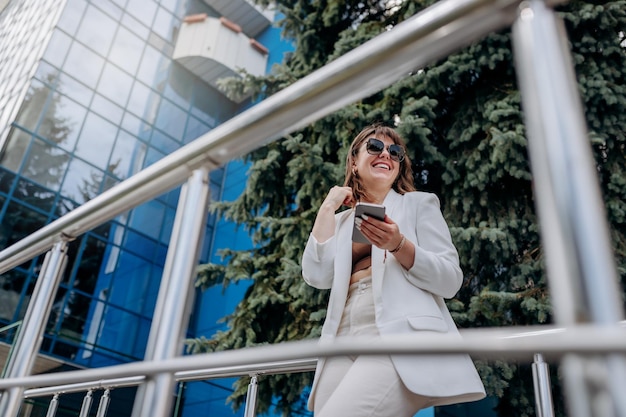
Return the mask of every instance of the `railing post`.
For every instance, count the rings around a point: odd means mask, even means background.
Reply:
[[[83,400],[80,412],[79,417],[88,417],[91,407],[93,399],[93,392],[90,388],[90,390],[88,390]]]
[[[67,261],[67,242],[62,241],[56,243],[46,255],[25,315],[14,343],[14,348],[5,368],[5,378],[14,378],[28,376],[31,372],[41,345],[44,332],[52,307]],[[17,417],[23,398],[24,389],[20,387],[14,387],[2,393],[0,397],[0,416],[7,417]]]
[[[173,358],[182,353],[184,334],[187,328],[193,298],[194,282],[199,254],[199,249],[204,235],[209,195],[208,169],[199,169],[194,171],[188,181],[182,187],[170,242],[146,350],[145,361],[155,361]],[[137,392],[132,417],[167,417],[171,412],[175,379],[173,374],[160,374],[150,378],[140,386]]]
[[[255,417],[256,413],[256,408],[258,388],[258,384],[257,375],[252,375],[248,388],[247,393],[245,410],[244,417]]]
[[[532,366],[533,380],[537,413],[537,417],[554,417],[554,412],[548,364],[543,359],[543,355],[539,354],[535,354]]]
[[[110,389],[106,389],[102,396],[100,400],[99,405],[97,412],[96,417],[105,417],[110,403]]]
[[[528,146],[533,174],[537,208],[555,319],[558,325],[567,326],[583,323],[591,323],[607,327],[619,327],[618,323],[624,316],[618,283],[618,276],[596,170],[563,23],[542,0],[531,0],[520,4],[518,17],[512,31],[517,73],[528,134]],[[624,356],[617,354],[595,360],[570,354],[562,361],[569,412],[574,417],[604,416],[626,416],[626,400],[621,391],[626,384],[626,362]],[[598,363],[603,363],[605,378],[600,387],[597,380],[591,381],[591,367],[597,375]],[[613,411],[608,414],[596,408],[600,401]],[[604,397],[613,401],[597,400]]]
[[[46,417],[55,417],[57,409],[58,409],[59,398],[59,394],[55,394],[50,402],[46,415]]]

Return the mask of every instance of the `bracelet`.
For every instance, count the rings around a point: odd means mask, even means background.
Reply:
[[[396,253],[401,250],[404,245],[406,241],[406,238],[403,234],[402,237],[401,241],[398,246],[394,249],[389,251],[391,254]]]

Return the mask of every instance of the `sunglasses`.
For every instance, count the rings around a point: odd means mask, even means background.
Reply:
[[[381,140],[374,138],[369,138],[366,142],[366,148],[367,152],[371,155],[380,155],[383,151],[386,145]],[[387,147],[390,158],[394,161],[401,162],[405,159],[405,151],[403,147],[397,144],[392,144]]]

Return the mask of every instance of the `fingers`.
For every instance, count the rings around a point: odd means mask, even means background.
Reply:
[[[335,186],[330,189],[323,203],[332,206],[334,210],[338,209],[343,205],[352,205],[353,196],[351,187],[345,187]]]
[[[366,215],[362,215],[362,220],[358,219],[356,220],[357,226],[364,236],[374,245],[382,249],[390,250],[395,248],[401,235],[397,224],[386,215],[382,221]]]

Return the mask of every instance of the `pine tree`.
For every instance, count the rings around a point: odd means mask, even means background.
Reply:
[[[249,230],[257,247],[247,252],[224,251],[226,266],[211,264],[201,267],[198,283],[204,287],[253,278],[253,282],[236,310],[228,318],[229,329],[208,340],[200,339],[189,343],[193,352],[229,349],[318,337],[323,322],[328,293],[308,287],[301,278],[300,257],[321,201],[330,187],[342,182],[346,148],[360,128],[375,121],[395,125],[407,141],[408,152],[413,162],[417,188],[438,194],[459,253],[466,280],[461,290],[448,304],[459,327],[519,326],[551,323],[551,310],[532,192],[532,176],[528,163],[526,134],[512,59],[510,32],[507,28],[411,75],[380,92],[340,110],[295,133],[246,156],[251,165],[247,188],[237,200],[212,207]],[[557,9],[567,27],[614,244],[621,281],[626,280],[626,55],[625,51],[626,1],[576,1]],[[230,80],[223,85],[230,92],[250,88],[262,96],[277,91],[432,4],[428,1],[284,0],[276,2],[284,16],[281,23],[285,36],[295,41],[295,52],[266,78],[246,76],[243,82]],[[489,394],[499,397],[497,409],[500,415],[530,416],[535,414],[529,358],[527,362],[495,361],[477,363]],[[267,409],[273,396],[286,415],[294,415],[303,406],[301,392],[311,383],[312,373],[267,377],[260,381],[260,412]],[[241,380],[233,397],[236,407],[244,398],[247,381]],[[563,403],[556,400],[557,414],[563,414]],[[558,387],[556,372],[552,381]]]

